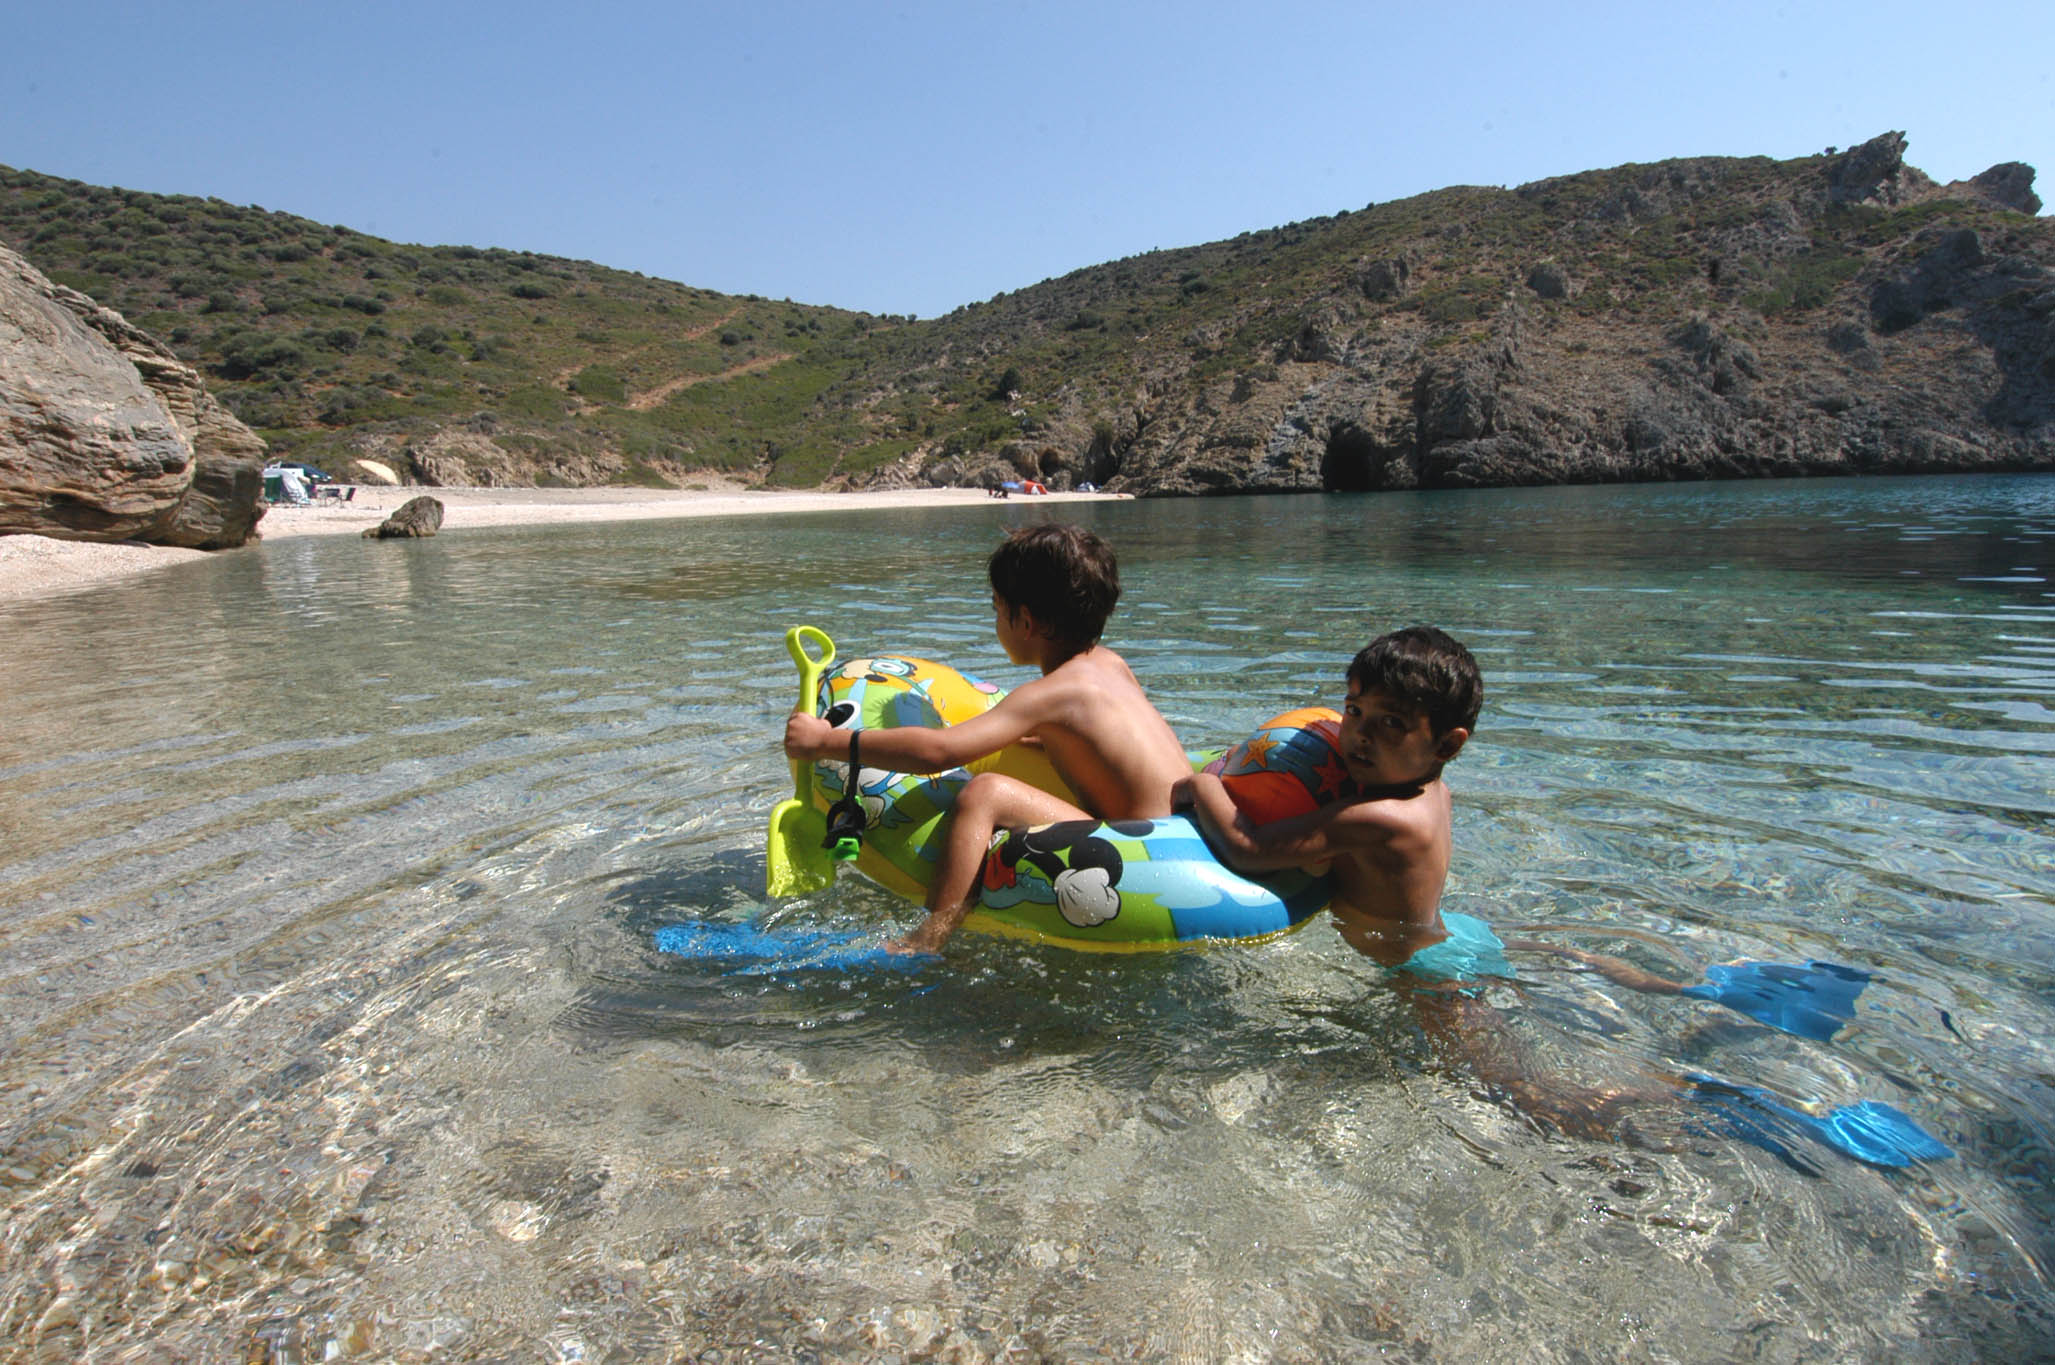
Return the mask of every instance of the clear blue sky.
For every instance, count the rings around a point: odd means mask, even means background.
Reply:
[[[406,242],[509,247],[574,257],[718,290],[927,317],[1091,264],[1462,184],[1502,185],[1633,161],[1702,154],[1796,156],[1904,129],[1912,163],[1945,182],[2015,159],[2043,169],[2042,197],[2055,199],[2055,2],[1776,4],[1250,3],[799,3],[781,0],[343,4],[6,0],[0,7],[0,163],[102,184],[252,203]]]

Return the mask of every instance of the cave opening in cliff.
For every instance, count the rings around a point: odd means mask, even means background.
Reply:
[[[1328,492],[1367,492],[1378,485],[1372,470],[1381,463],[1376,443],[1362,429],[1350,424],[1338,424],[1330,429],[1321,464],[1322,489]]]

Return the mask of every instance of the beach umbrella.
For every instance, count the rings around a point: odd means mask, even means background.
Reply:
[[[401,483],[400,477],[389,467],[382,463],[367,459],[359,459],[354,462],[354,468],[368,481],[397,486]]]

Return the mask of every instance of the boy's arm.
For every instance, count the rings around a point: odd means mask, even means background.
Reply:
[[[1189,794],[1195,817],[1207,839],[1235,871],[1260,872],[1324,864],[1342,855],[1388,844],[1400,826],[1398,821],[1381,818],[1378,801],[1333,802],[1305,815],[1258,825],[1234,805],[1218,775],[1197,772],[1182,788]]]
[[[1060,711],[1061,693],[1042,678],[1013,691],[990,710],[959,724],[942,727],[910,726],[863,730],[859,753],[864,766],[900,772],[935,773],[962,766],[1024,739]],[[788,757],[803,761],[846,760],[849,750],[849,731],[835,728],[813,715],[797,711],[789,717],[783,746]]]

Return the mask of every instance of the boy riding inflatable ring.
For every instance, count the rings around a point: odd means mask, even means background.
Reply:
[[[1291,931],[1326,907],[1328,879],[1293,870],[1247,879],[1216,859],[1190,819],[1174,816],[1110,822],[1079,820],[998,832],[985,858],[977,904],[964,926],[1090,950],[1147,951],[1208,939],[1254,941]],[[999,772],[1068,800],[1070,791],[1039,749],[1017,744],[965,767],[934,774],[895,773],[861,764],[861,732],[871,727],[956,725],[998,704],[1003,690],[933,661],[889,654],[833,665],[833,642],[809,626],[788,633],[788,649],[800,665],[808,709],[855,739],[855,782],[849,761],[794,762],[796,795],[773,816],[769,871],[774,895],[825,884],[825,877],[794,874],[810,852],[794,846],[827,827],[826,817],[839,807],[851,829],[860,810],[861,843],[853,858],[858,870],[887,889],[918,903],[937,871],[942,826],[958,795],[977,772]],[[1237,804],[1263,822],[1310,810],[1338,796],[1347,778],[1334,746],[1337,714],[1313,707],[1275,717],[1208,767],[1221,775]],[[824,658],[807,655],[808,642],[827,646]]]

